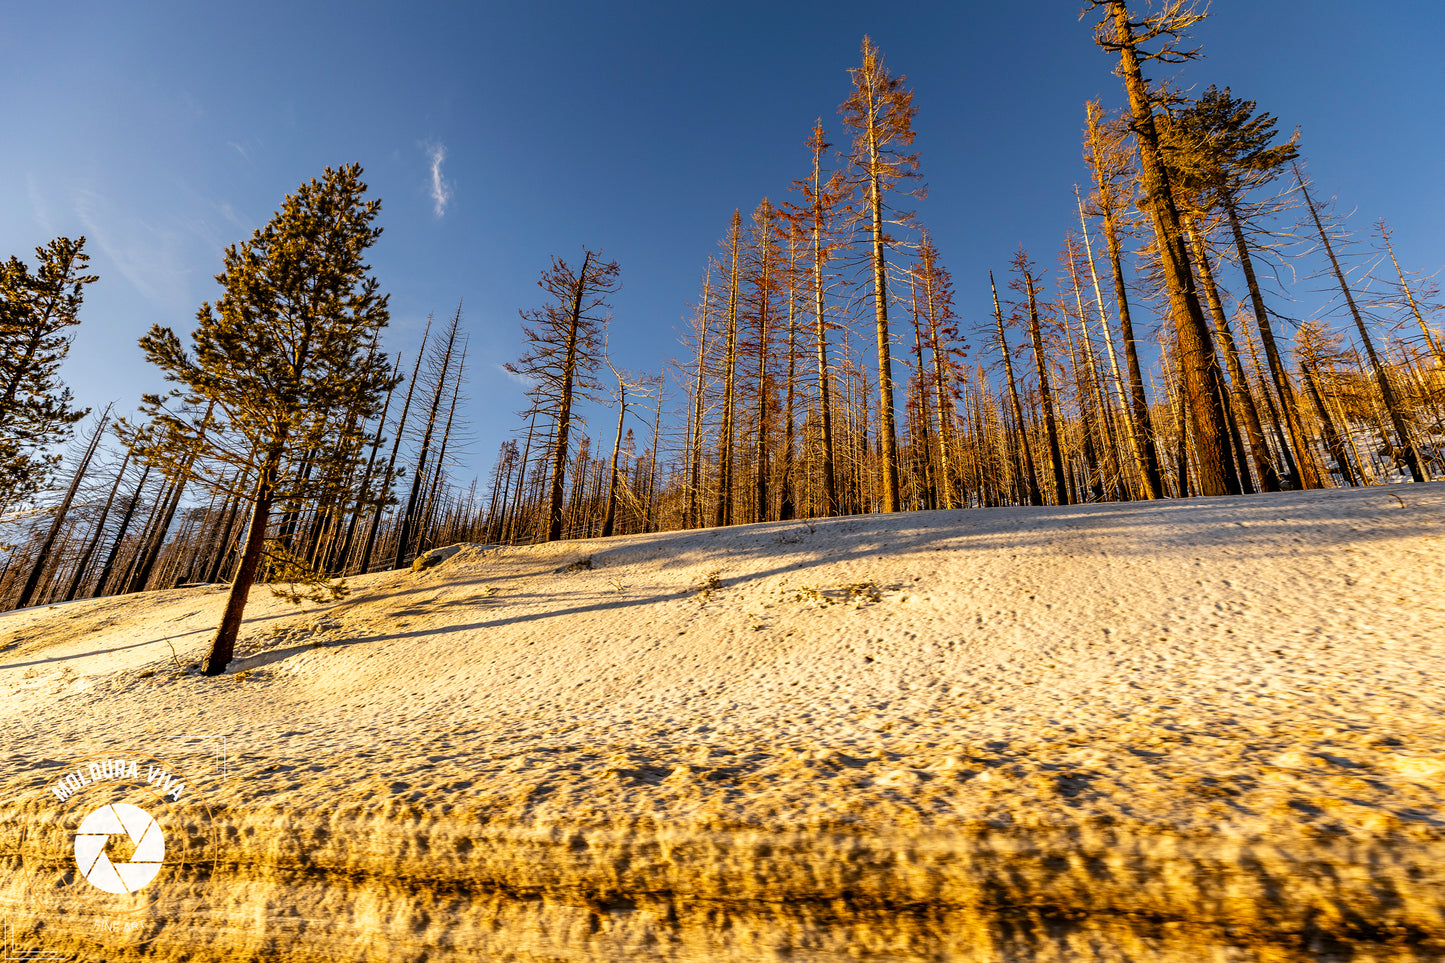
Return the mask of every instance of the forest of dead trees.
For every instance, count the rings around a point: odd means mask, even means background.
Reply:
[[[1,608],[233,580],[261,516],[255,579],[314,589],[337,577],[406,566],[428,549],[460,541],[505,544],[878,512],[1177,498],[1428,480],[1445,473],[1445,359],[1433,282],[1409,271],[1383,220],[1368,239],[1351,239],[1300,168],[1304,147],[1254,102],[1213,87],[1193,95],[1150,82],[1148,65],[1193,60],[1182,38],[1201,15],[1179,1],[1155,5],[1146,16],[1117,0],[1092,0],[1101,72],[1116,67],[1126,94],[1121,111],[1081,103],[1077,221],[1061,225],[1057,251],[1015,251],[1007,263],[966,267],[993,285],[989,301],[957,305],[951,271],[920,219],[922,160],[913,149],[913,93],[866,37],[833,133],[820,120],[798,146],[797,179],[724,223],[716,251],[699,257],[698,288],[677,358],[645,373],[618,369],[608,355],[609,307],[622,269],[596,250],[552,262],[539,279],[539,305],[522,312],[525,354],[506,368],[528,385],[515,432],[484,479],[458,477],[467,437],[467,330],[462,307],[428,325],[419,345],[383,354],[384,298],[369,294],[355,346],[371,387],[330,399],[323,427],[287,427],[279,448],[236,441],[240,416],[193,381],[184,419],[149,395],[138,418],[73,410],[55,375],[88,278],[81,242],[53,241],[34,272],[15,257],[3,266],[5,365],[0,375]],[[1329,292],[1331,309],[1296,320],[1280,277],[1292,273]],[[252,511],[262,490],[269,512]]]

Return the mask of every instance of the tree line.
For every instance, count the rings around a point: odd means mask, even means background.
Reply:
[[[86,417],[57,378],[89,283],[83,240],[60,238],[37,250],[34,270],[16,257],[0,267],[0,504],[12,542],[0,567],[0,603],[9,608],[198,583],[227,584],[229,598],[205,671],[218,674],[231,659],[251,585],[261,581],[292,600],[341,598],[346,576],[407,565],[430,548],[461,540],[513,543],[861,513],[1235,494],[1366,484],[1397,476],[1424,481],[1443,470],[1445,368],[1432,285],[1402,270],[1385,223],[1378,224],[1380,258],[1366,286],[1342,267],[1342,238],[1299,168],[1300,144],[1254,103],[1212,86],[1194,99],[1144,76],[1145,64],[1191,61],[1184,36],[1204,15],[1176,0],[1138,16],[1126,0],[1091,0],[1095,41],[1122,79],[1128,106],[1112,114],[1095,101],[1082,106],[1081,150],[1088,181],[1051,269],[1020,247],[999,280],[986,265],[993,296],[961,317],[951,274],[917,211],[923,195],[912,92],[867,37],[840,110],[842,147],[836,150],[820,117],[799,149],[799,177],[779,196],[733,212],[714,254],[705,258],[680,355],[651,373],[618,369],[607,347],[620,266],[592,248],[540,272],[539,306],[521,311],[524,354],[505,367],[527,385],[517,436],[503,443],[486,481],[453,478],[467,434],[463,308],[427,328],[409,359],[383,350],[388,304],[364,257],[381,232],[357,164],[329,170],[288,197],[267,225],[224,252],[220,299],[200,306],[189,340],[158,324],[139,343],[170,389],[145,396],[134,415]],[[1287,258],[1279,241],[1292,214],[1315,243],[1321,277],[1338,291],[1351,344],[1323,318],[1291,322],[1261,280]],[[582,411],[613,408],[610,438],[592,439]],[[75,468],[62,478],[59,450],[70,440]],[[1407,327],[1382,328],[1379,313],[1395,312]]]

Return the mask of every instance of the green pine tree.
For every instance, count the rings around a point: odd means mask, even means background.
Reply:
[[[143,427],[127,426],[146,461],[174,470],[182,465],[201,486],[223,492],[238,468],[249,481],[242,494],[251,504],[250,524],[227,605],[203,671],[220,675],[231,661],[248,594],[268,553],[287,581],[299,580],[297,557],[266,539],[273,506],[320,495],[313,480],[336,476],[316,467],[316,452],[344,460],[372,438],[354,429],[339,437],[344,427],[373,419],[393,381],[385,354],[372,350],[377,333],[388,321],[387,299],[363,258],[382,230],[371,225],[381,209],[379,200],[366,200],[359,164],[326,170],[320,183],[313,179],[285,199],[280,211],[245,243],[227,248],[218,281],[225,290],[218,303],[201,305],[189,351],[173,331],[157,325],[139,341],[144,353],[178,388],[165,396],[148,395],[141,409],[147,420]],[[310,471],[300,468],[310,453]],[[208,423],[203,412],[214,403]]]
[[[98,278],[83,273],[87,265],[83,236],[75,241],[62,237],[36,249],[37,265],[34,273],[16,256],[0,264],[0,511],[26,500],[47,485],[60,456],[43,453],[68,437],[70,427],[89,413],[71,407],[72,394],[57,377],[72,341],[85,286]]]

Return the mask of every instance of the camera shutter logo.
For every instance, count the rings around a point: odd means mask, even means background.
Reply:
[[[21,838],[21,862],[34,878],[31,928],[69,927],[96,946],[95,959],[114,959],[171,933],[209,903],[218,878],[216,871],[218,840],[211,809],[197,782],[177,766],[143,752],[119,749],[82,757],[47,775],[44,806],[35,812]]]
[[[145,887],[159,874],[165,855],[164,833],[157,821],[143,809],[129,803],[118,802],[102,806],[91,812],[83,819],[75,835],[74,852],[77,865],[83,877],[92,885],[108,893],[120,895],[134,893]],[[111,836],[126,835],[134,845],[134,851],[129,861],[113,863],[105,851]]]

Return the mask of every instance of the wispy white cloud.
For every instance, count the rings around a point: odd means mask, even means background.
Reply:
[[[117,209],[108,203],[93,189],[81,189],[74,195],[73,208],[87,238],[93,242],[105,259],[94,262],[96,273],[104,275],[107,264],[118,272],[156,309],[169,313],[187,310],[192,301],[185,262],[190,237],[174,225],[156,225]]]
[[[34,175],[27,175],[27,193],[31,208],[32,217],[46,235],[51,235],[55,233],[46,203],[36,182]]]
[[[505,377],[519,385],[525,389],[532,389],[536,384],[535,380],[524,375],[509,371],[502,363],[494,363],[494,368]]]
[[[448,204],[452,197],[452,185],[442,176],[442,165],[446,157],[446,147],[439,143],[427,145],[427,151],[430,162],[430,174],[431,180],[430,189],[432,198],[434,202],[434,213],[439,218],[444,216]]]

